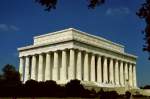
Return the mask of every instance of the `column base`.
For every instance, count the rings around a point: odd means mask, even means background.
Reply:
[[[69,82],[71,81],[69,80],[65,80],[61,81],[63,80],[59,80],[57,81],[56,82],[56,83],[61,85],[62,84],[63,85],[68,83]]]

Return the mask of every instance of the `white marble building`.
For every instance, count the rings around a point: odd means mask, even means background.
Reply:
[[[136,76],[136,61],[137,57],[133,55],[124,52],[124,46],[110,41],[100,37],[89,34],[72,28],[68,28],[70,29],[67,29],[34,37],[34,44],[29,46],[18,48],[19,53],[20,63],[19,71],[21,75],[21,80],[24,82],[30,79],[36,80],[39,81],[54,80],[58,83],[65,83],[73,79],[78,79],[82,81],[82,82],[93,83],[99,86],[106,86],[119,87],[117,86],[123,87],[127,85],[134,88],[137,87]]]

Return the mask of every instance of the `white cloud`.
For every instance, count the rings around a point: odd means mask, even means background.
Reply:
[[[19,28],[17,26],[13,25],[4,24],[0,24],[0,31],[19,31]]]
[[[126,7],[122,7],[118,8],[108,8],[106,11],[106,15],[126,15],[130,13],[130,9]]]
[[[19,28],[13,25],[11,25],[10,28],[11,29],[15,31],[19,31]]]
[[[7,25],[5,24],[0,24],[0,30],[7,31],[9,30]]]

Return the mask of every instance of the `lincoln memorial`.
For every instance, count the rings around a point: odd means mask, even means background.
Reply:
[[[19,54],[20,63],[19,70],[21,76],[21,80],[24,82],[31,79],[39,81],[53,80],[57,82],[59,84],[64,84],[73,79],[77,79],[84,83],[90,84],[94,84],[98,86],[113,87],[124,87],[128,85],[133,88],[137,88],[136,75],[136,61],[137,57],[135,55],[129,54],[124,51],[124,46],[105,39],[101,37],[96,36],[77,30],[72,28],[68,28],[70,29],[67,29],[34,37],[34,41],[32,45],[27,46],[18,48]]]

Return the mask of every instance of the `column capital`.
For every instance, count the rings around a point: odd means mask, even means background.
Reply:
[[[34,55],[30,55],[33,56],[38,56],[38,54],[32,54]]]
[[[49,51],[45,52],[45,54],[49,54],[53,52],[54,51]]]
[[[132,63],[131,64],[132,66],[136,66],[136,64]]]
[[[87,51],[83,50],[82,49],[83,54],[89,53]]]
[[[110,57],[106,57],[110,60],[114,59],[111,57]]]
[[[119,60],[115,58],[114,60],[115,62],[119,62]]]
[[[42,52],[37,55],[43,55],[47,53],[44,52]],[[36,55],[36,54],[35,53],[35,55]]]
[[[107,56],[103,55],[101,56],[104,58],[109,58]]]
[[[122,59],[118,59],[118,62],[123,62],[123,60]]]
[[[19,58],[25,58],[27,56],[19,56]]]
[[[89,53],[93,56],[96,56],[96,54],[94,53]]]
[[[100,57],[104,56],[100,54],[95,54],[95,56]]]

